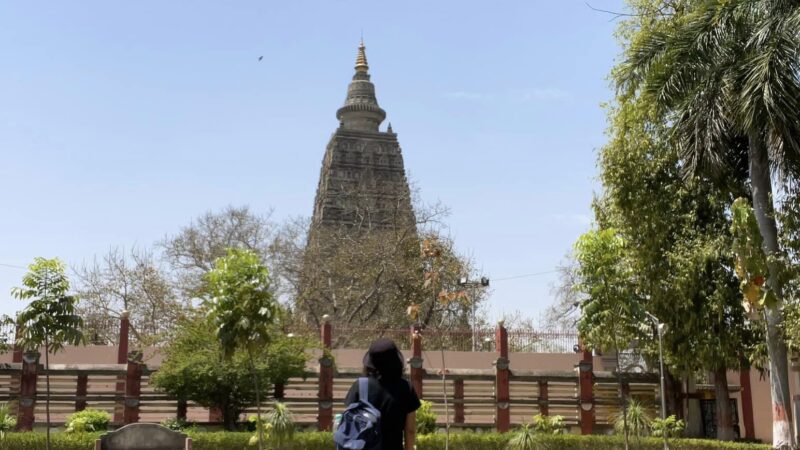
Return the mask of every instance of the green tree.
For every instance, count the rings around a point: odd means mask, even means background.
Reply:
[[[164,360],[160,368],[153,376],[153,383],[159,390],[179,399],[192,401],[207,408],[220,408],[226,430],[235,431],[240,414],[247,408],[256,404],[256,394],[253,379],[253,364],[261,384],[285,384],[289,378],[303,376],[309,356],[306,350],[314,344],[298,337],[284,335],[278,325],[273,325],[270,330],[271,337],[268,345],[253,351],[254,361],[252,366],[247,350],[236,350],[226,361],[222,345],[216,335],[216,326],[210,321],[206,309],[200,308],[194,316],[178,322],[174,339],[164,348]]]
[[[659,318],[670,330],[664,337],[665,360],[670,373],[687,376],[703,371],[713,373],[718,395],[718,438],[728,440],[734,438],[728,391],[726,369],[739,367],[755,339],[742,308],[736,278],[730,269],[733,265],[728,208],[733,195],[745,193],[744,176],[735,170],[721,171],[714,177],[696,176],[685,179],[677,148],[673,143],[667,126],[659,119],[651,99],[620,94],[609,109],[609,141],[601,150],[599,160],[600,176],[603,186],[602,197],[595,202],[596,221],[601,228],[614,228],[629,243],[625,252],[636,274],[636,289],[642,299],[644,308]],[[658,349],[654,332],[643,332],[638,338],[643,353],[657,363]],[[678,400],[670,396],[669,410],[676,413]]]
[[[592,230],[582,235],[575,245],[575,257],[578,264],[577,273],[579,278],[578,289],[586,296],[581,306],[581,317],[578,323],[578,330],[586,346],[616,352],[616,372],[618,377],[620,406],[622,412],[625,448],[629,449],[627,418],[627,399],[623,392],[622,373],[619,356],[621,351],[629,348],[632,341],[639,333],[637,325],[641,316],[641,302],[636,293],[633,270],[626,256],[626,242],[613,228],[603,230]]]
[[[237,349],[243,349],[249,357],[255,390],[257,414],[257,423],[261,423],[261,415],[259,375],[255,367],[254,354],[259,348],[269,344],[271,337],[271,327],[277,320],[280,309],[271,292],[268,268],[262,265],[258,255],[251,250],[229,248],[226,256],[218,259],[215,264],[215,268],[207,274],[208,290],[211,297],[208,302],[210,319],[216,328],[217,337],[220,341],[225,359],[230,360]],[[259,450],[263,450],[263,432],[259,426]]]
[[[23,278],[21,287],[13,288],[12,295],[18,299],[30,302],[17,316],[18,329],[17,342],[24,350],[36,351],[43,346],[45,351],[46,385],[46,449],[50,449],[50,389],[49,354],[59,351],[66,345],[78,345],[83,343],[82,320],[76,313],[77,297],[69,295],[70,286],[63,263],[57,259],[48,259],[37,257],[29,267],[29,271]]]
[[[632,39],[619,74],[618,85],[621,90],[632,93],[639,92],[653,99],[666,120],[670,123],[686,169],[691,172],[710,171],[735,165],[744,158],[747,162],[754,209],[765,252],[769,261],[765,288],[774,293],[774,301],[765,306],[773,417],[773,445],[777,448],[794,448],[790,419],[787,347],[781,332],[783,289],[780,275],[780,248],[772,192],[772,169],[781,172],[785,178],[796,177],[800,168],[800,89],[798,55],[800,48],[800,3],[789,0],[751,0],[701,1],[659,1],[677,7],[669,18],[643,27]],[[746,141],[746,152],[737,152],[732,143],[741,138]]]

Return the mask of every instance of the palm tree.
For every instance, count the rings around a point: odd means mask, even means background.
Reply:
[[[642,95],[651,98],[671,125],[687,171],[712,171],[737,165],[747,159],[753,206],[769,261],[767,287],[778,299],[765,307],[773,415],[773,445],[777,448],[793,448],[786,345],[780,331],[783,285],[778,275],[780,268],[777,258],[780,254],[772,191],[773,181],[786,182],[797,177],[800,172],[800,28],[800,0],[693,0],[674,3],[681,7],[669,19],[650,21],[631,43],[617,76],[618,88],[631,95]],[[738,152],[733,142],[745,139],[747,150]]]

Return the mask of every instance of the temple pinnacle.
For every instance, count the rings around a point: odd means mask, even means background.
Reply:
[[[359,46],[358,51],[355,68],[356,72],[367,72],[369,68],[367,61],[363,39],[362,39]]]

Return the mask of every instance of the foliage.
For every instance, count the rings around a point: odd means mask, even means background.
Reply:
[[[270,290],[269,270],[260,262],[258,255],[251,251],[231,248],[226,256],[217,260],[215,267],[206,276],[210,298],[207,303],[210,320],[214,323],[225,357],[229,357],[239,348],[252,351],[261,346],[268,344],[271,336],[271,325],[278,319],[279,307]]]
[[[253,353],[269,343],[272,335],[272,326],[277,320],[280,309],[270,290],[269,270],[262,264],[258,255],[250,250],[230,248],[225,256],[216,261],[214,269],[206,274],[208,292],[211,297],[207,302],[209,317],[216,329],[216,337],[220,342],[225,360],[229,362],[237,348],[246,351],[251,368],[256,403],[258,424],[261,418],[259,375],[255,368],[255,363]],[[263,429],[259,425],[256,430],[259,449],[263,448]]]
[[[767,283],[769,275],[767,257],[763,249],[763,241],[753,209],[744,198],[739,198],[733,202],[731,213],[733,218],[731,228],[734,238],[733,248],[736,255],[736,275],[741,280],[740,289],[744,296],[744,304],[748,311],[757,311],[763,308],[774,308],[777,303],[777,296]],[[752,314],[752,318],[758,318],[758,314]]]
[[[538,414],[533,417],[532,425],[535,433],[544,434],[564,434],[566,431],[566,425],[564,422],[564,417],[559,415],[550,416],[546,415]]]
[[[635,399],[630,399],[627,404],[626,413],[627,425],[629,432],[635,436],[640,437],[647,436],[650,432],[652,420],[650,413],[644,405],[639,401]],[[624,422],[622,413],[617,413],[610,418],[617,433],[624,433]]]
[[[590,231],[581,236],[575,245],[576,259],[579,265],[578,271],[579,279],[578,289],[586,295],[586,300],[581,304],[582,314],[578,327],[586,345],[604,350],[619,351],[628,347],[631,341],[638,333],[639,302],[634,287],[634,275],[626,254],[626,241],[613,229]]]
[[[536,435],[535,441],[535,450],[617,450],[622,448],[621,438],[614,436],[602,436],[596,435],[582,436],[581,435]],[[247,445],[252,434],[244,432],[190,432],[189,436],[193,438],[193,449],[198,450],[243,450]],[[512,433],[472,433],[467,432],[455,434],[451,437],[452,448],[460,450],[504,450],[512,437]],[[710,440],[675,439],[669,443],[672,450],[768,450],[771,446],[765,445],[723,442]],[[8,433],[6,440],[0,440],[0,450],[43,450],[45,438],[44,433],[34,432],[26,433]],[[328,450],[333,447],[332,433],[308,432],[298,434],[286,450]],[[77,434],[68,434],[60,433],[53,436],[53,450],[91,450],[98,435],[93,433]],[[440,434],[420,435],[417,441],[417,450],[440,450],[444,448],[444,436]],[[643,438],[637,447],[642,450],[659,450],[663,448],[663,440],[656,438]]]
[[[66,345],[78,345],[84,342],[82,330],[83,322],[76,312],[77,298],[69,294],[70,286],[63,263],[57,259],[48,259],[37,257],[22,280],[22,287],[12,288],[12,295],[21,300],[29,300],[28,305],[17,314],[17,343],[20,348],[36,352],[42,345],[45,350],[45,367],[49,367],[49,354],[59,351]],[[46,448],[50,450],[50,372],[46,371],[46,378]]]
[[[111,419],[110,415],[105,411],[88,409],[71,414],[65,421],[66,432],[71,433],[81,433],[103,431],[107,430],[109,424]]]
[[[0,440],[4,439],[6,434],[7,433],[15,429],[17,422],[16,418],[11,412],[10,408],[8,404],[0,404]]]
[[[432,409],[433,403],[425,400],[421,400],[421,405],[416,412],[416,424],[417,434],[430,434],[436,431],[437,414]]]
[[[252,447],[260,445],[258,440],[262,438],[267,441],[270,437],[270,432],[272,428],[271,424],[267,423],[262,419],[255,415],[251,415],[248,419],[249,424],[248,429],[252,429],[254,433],[250,438],[247,445]]]
[[[535,425],[527,424],[523,424],[513,433],[513,437],[509,440],[506,448],[509,450],[533,450],[536,448],[535,437],[536,430],[535,429]]]
[[[65,266],[57,259],[48,259],[37,257],[29,267],[29,272],[23,277],[22,286],[13,289],[12,294],[16,299],[29,300],[28,304],[17,316],[17,323],[20,328],[17,338],[18,345],[27,350],[35,350],[44,345],[46,353],[55,353],[67,345],[83,344],[82,321],[76,312],[77,298],[69,294],[70,284],[65,272]]]
[[[175,398],[193,401],[205,407],[219,407],[222,411],[226,427],[231,430],[235,428],[240,413],[247,407],[255,404],[255,394],[252,378],[252,371],[248,355],[243,350],[235,351],[228,362],[223,362],[223,350],[215,335],[215,329],[201,309],[196,316],[181,320],[176,327],[178,331],[174,339],[164,350],[165,359],[160,368],[153,376],[153,383],[160,390],[166,392]],[[304,376],[306,363],[309,357],[308,350],[314,346],[311,342],[298,337],[289,337],[283,334],[277,324],[271,332],[270,344],[254,353],[256,371],[266,387],[271,384],[284,383],[291,377]]]
[[[277,450],[285,449],[287,444],[293,441],[295,435],[296,427],[293,416],[286,404],[277,401],[273,406],[272,410],[267,415],[266,422],[269,427],[270,436],[270,440],[275,446]]]
[[[675,415],[671,415],[665,419],[657,418],[651,421],[651,433],[653,437],[661,437],[665,435],[668,438],[676,438],[681,436],[685,429],[685,423],[682,419],[677,419]]]
[[[686,1],[664,19],[651,21],[632,31],[623,61],[616,74],[617,87],[623,94],[643,97],[653,105],[663,123],[669,124],[671,135],[679,148],[682,165],[688,173],[712,173],[744,165],[748,168],[753,207],[766,254],[773,259],[781,255],[775,216],[773,184],[780,188],[800,173],[800,68],[798,62],[800,7],[798,2],[728,0],[724,1]],[[764,299],[774,426],[773,440],[776,447],[792,446],[794,441],[786,410],[791,408],[788,383],[787,348],[782,335],[782,291],[781,266],[768,258],[767,295]],[[760,293],[748,286],[754,298]],[[781,174],[773,181],[773,173]]]
[[[182,419],[174,418],[170,418],[164,420],[160,422],[160,425],[171,430],[176,431],[192,430],[196,429],[196,425],[188,422]]]

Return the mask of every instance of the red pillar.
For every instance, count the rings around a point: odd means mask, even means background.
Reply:
[[[87,403],[88,379],[88,374],[81,373],[77,377],[76,399],[75,402],[75,411],[82,411],[86,409]]]
[[[31,431],[35,420],[34,414],[37,392],[37,382],[39,366],[39,361],[40,353],[33,351],[29,351],[24,354],[22,360],[22,369],[20,391],[19,412],[18,417],[17,430],[22,431]]]
[[[127,369],[125,387],[125,393],[123,415],[123,420],[124,424],[138,423],[139,419],[141,388],[141,380],[143,368],[142,355],[141,351],[134,351],[129,354],[127,365]]]
[[[549,413],[549,387],[547,381],[539,381],[538,384],[539,393],[538,400],[539,413],[548,417]]]
[[[15,339],[12,351],[12,363],[23,363],[23,350],[18,344],[20,333],[20,329],[18,325],[15,332]],[[12,375],[10,382],[10,394],[14,397],[19,398],[22,372],[20,371],[19,375]],[[9,406],[13,414],[19,415],[19,401],[12,401]]]
[[[129,334],[130,324],[128,311],[122,311],[120,319],[120,327],[118,343],[118,347],[117,364],[124,364],[128,363],[129,342]],[[116,392],[117,400],[114,413],[114,422],[119,423],[124,421],[124,406],[125,384],[125,376],[119,376],[116,385]]]
[[[321,331],[321,336],[324,352],[319,362],[318,413],[318,431],[331,431],[333,423],[333,361],[329,353],[332,346],[332,328],[329,315],[324,315]]]
[[[411,381],[414,389],[420,399],[423,399],[423,382],[425,371],[423,367],[422,348],[422,337],[417,326],[416,325],[411,327],[411,334],[412,356],[409,360]]]
[[[579,373],[579,402],[580,416],[581,434],[587,435],[593,433],[594,417],[593,388],[594,382],[592,352],[581,345],[583,349],[582,353],[582,357],[578,365]]]
[[[740,370],[739,374],[741,390],[742,412],[742,416],[745,434],[745,439],[755,439],[753,407],[751,382],[750,373],[750,368]]]
[[[459,378],[453,380],[454,390],[454,423],[459,424],[465,423],[464,393],[464,380]]]
[[[497,431],[503,433],[509,431],[510,427],[510,375],[508,353],[508,336],[507,331],[504,326],[504,321],[500,320],[496,329],[495,340],[496,347],[499,352],[499,358],[495,361],[496,377],[496,384],[495,388],[496,400],[496,425]]]

